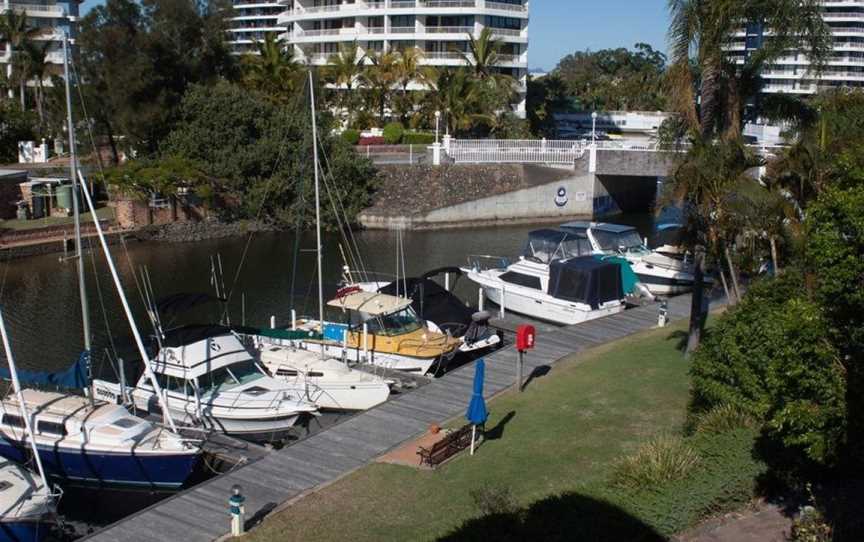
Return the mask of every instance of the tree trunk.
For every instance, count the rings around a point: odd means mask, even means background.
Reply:
[[[115,138],[113,132],[113,127],[110,121],[106,119],[102,121],[102,122],[105,127],[106,135],[107,135],[112,154],[112,165],[117,166],[119,163],[119,155],[117,147]],[[101,153],[97,151],[97,156],[100,157],[101,162]]]
[[[730,303],[732,299],[725,275],[721,267],[719,270],[719,274],[726,298]]]
[[[37,86],[35,90],[36,101],[36,105],[39,119],[40,119],[40,124],[43,128],[45,123],[43,101],[43,95],[42,82],[40,79],[37,83]]]
[[[724,252],[727,263],[729,270],[733,287],[737,300],[741,300],[741,294],[736,270],[731,257],[731,253],[727,244],[724,243]]]
[[[26,110],[25,99],[25,82],[22,76],[22,79],[19,84],[20,99],[20,103],[22,111]]]
[[[704,251],[698,248],[694,252],[694,283],[692,292],[690,318],[687,345],[685,355],[688,359],[699,346],[701,339],[702,331],[704,320],[702,308],[704,295],[704,287],[703,283],[704,273]]]
[[[776,276],[781,273],[779,262],[777,247],[776,237],[772,235],[768,237],[770,244],[772,261],[774,269],[774,275]]]

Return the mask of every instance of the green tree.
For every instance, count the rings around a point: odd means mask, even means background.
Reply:
[[[26,109],[25,96],[25,88],[28,77],[25,71],[27,64],[25,46],[41,30],[28,24],[26,12],[13,8],[0,15],[0,40],[9,44],[11,60],[7,66],[7,79],[16,81],[19,88],[19,95],[21,108]]]
[[[18,142],[32,140],[36,138],[35,128],[38,122],[31,112],[23,111],[18,104],[10,100],[0,100],[0,160],[4,163],[18,163]]]
[[[191,87],[182,101],[180,120],[163,145],[163,156],[174,157],[199,165],[207,177],[215,180],[216,195],[224,201],[229,216],[268,219],[282,226],[294,225],[299,220],[309,223],[314,219],[314,209],[309,205],[312,174],[312,152],[311,129],[308,106],[300,94],[289,104],[276,103],[256,92],[249,92],[227,81],[208,86],[200,85]],[[352,221],[356,212],[368,205],[376,174],[368,161],[356,155],[351,147],[340,138],[324,135],[322,153],[323,168],[327,190],[340,195]],[[322,210],[327,225],[336,223],[332,207],[324,204]],[[329,134],[331,122],[326,114],[319,116],[321,134]]]
[[[391,102],[391,97],[398,80],[397,66],[398,60],[398,54],[388,51],[378,53],[368,56],[371,63],[365,66],[363,80],[371,101],[378,115],[379,120],[383,125],[386,120],[386,114]]]
[[[226,4],[221,0],[198,2],[190,0],[146,0],[140,4],[129,0],[108,0],[104,5],[95,6],[82,20],[79,42],[81,50],[81,72],[95,95],[90,99],[98,108],[88,107],[89,112],[102,117],[96,124],[102,134],[113,139],[116,134],[122,135],[124,146],[140,155],[153,155],[177,118],[179,103],[187,87],[193,84],[235,77],[235,62],[225,44]]]
[[[358,45],[356,41],[341,45],[339,53],[332,54],[328,59],[328,63],[324,70],[325,80],[336,87],[333,91],[337,97],[336,102],[346,123],[350,124],[354,107],[357,101],[357,97],[354,91],[356,85],[362,83],[362,78],[366,56],[360,50]]]
[[[531,131],[534,135],[539,137],[554,138],[558,135],[554,117],[555,113],[568,111],[571,107],[572,103],[564,81],[557,72],[538,79],[532,77],[528,79],[527,98],[527,118],[529,122]]]
[[[578,52],[568,55],[561,60],[553,73],[562,79],[567,88],[568,94],[576,100],[582,109],[597,110],[665,110],[666,103],[664,83],[666,56],[645,43],[637,43],[633,51],[623,48]]]
[[[243,82],[250,89],[259,91],[277,101],[284,102],[292,99],[299,89],[303,87],[306,72],[302,65],[294,57],[294,49],[292,44],[287,46],[276,39],[272,33],[267,33],[265,40],[256,42],[257,54],[246,55],[242,62]]]

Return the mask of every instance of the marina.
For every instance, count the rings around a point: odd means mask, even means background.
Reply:
[[[229,525],[225,504],[234,484],[240,484],[246,497],[248,525],[253,525],[279,506],[342,477],[405,442],[422,435],[431,424],[442,424],[464,413],[471,396],[473,364],[469,363],[438,378],[416,390],[397,396],[385,403],[367,411],[344,419],[331,427],[264,456],[232,471],[177,494],[85,538],[94,541],[127,540],[145,542],[177,537],[197,541],[213,540],[227,533]],[[658,319],[658,305],[650,304],[605,318],[573,326],[538,331],[536,349],[526,357],[525,373],[553,365],[559,359],[656,326]],[[512,344],[486,357],[486,385],[484,394],[488,398],[512,388],[515,379],[517,354]],[[690,295],[685,295],[669,300],[667,311],[670,320],[679,320],[689,315]]]

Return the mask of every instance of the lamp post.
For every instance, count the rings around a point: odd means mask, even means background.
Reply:
[[[595,110],[591,115],[592,121],[592,145],[596,145],[596,120],[598,115],[597,114]]]
[[[436,109],[435,114],[435,120],[436,124],[435,133],[435,143],[438,144],[439,142],[439,128],[441,115],[441,111]]]

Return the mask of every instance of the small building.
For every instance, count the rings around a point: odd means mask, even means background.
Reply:
[[[20,184],[20,199],[28,210],[28,218],[35,219],[50,217],[65,217],[71,215],[73,211],[73,188],[69,177],[32,177]],[[79,210],[83,206],[79,198]]]
[[[28,172],[24,170],[0,169],[0,219],[13,219],[17,218],[17,211],[19,206],[19,202],[23,199],[20,186],[22,182],[26,182],[28,177]]]

